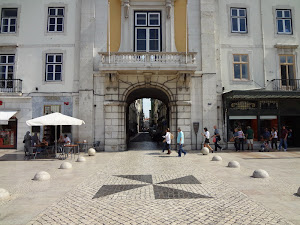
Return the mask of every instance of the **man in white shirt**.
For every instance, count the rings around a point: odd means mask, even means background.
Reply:
[[[66,144],[70,144],[71,142],[70,138],[66,135],[64,135],[64,143]]]
[[[168,127],[166,130],[166,135],[162,137],[165,138],[164,143],[165,141],[165,145],[163,151],[164,153],[164,150],[168,150],[168,153],[166,154],[171,154],[170,146],[171,142],[171,135],[170,130]]]

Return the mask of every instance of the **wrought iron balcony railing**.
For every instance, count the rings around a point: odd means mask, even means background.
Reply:
[[[22,80],[20,79],[0,79],[0,92],[5,93],[21,93],[22,91]]]
[[[300,90],[300,79],[274,79],[272,80],[273,90],[280,91],[293,91]]]

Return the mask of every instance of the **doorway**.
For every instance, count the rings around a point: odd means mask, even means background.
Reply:
[[[133,91],[129,94],[127,98],[126,113],[125,120],[126,118],[126,142],[128,150],[153,150],[162,148],[162,143],[166,128],[169,128],[171,124],[170,119],[169,97],[162,90],[155,88],[141,88]]]

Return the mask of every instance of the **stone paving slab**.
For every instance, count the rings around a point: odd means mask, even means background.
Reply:
[[[296,190],[297,184],[295,180],[299,172],[299,153],[254,153],[250,154],[242,153],[219,153],[224,160],[220,162],[211,162],[212,154],[205,156],[198,153],[188,153],[185,157],[177,158],[174,152],[170,157],[162,154],[161,151],[131,151],[114,153],[99,153],[94,157],[88,157],[86,163],[76,163],[72,160],[73,170],[58,170],[61,161],[33,162],[4,162],[6,167],[0,174],[0,178],[8,181],[4,186],[0,179],[0,187],[5,186],[12,194],[11,200],[0,203],[0,224],[166,224],[300,224],[296,215],[300,205],[300,198],[293,195]],[[34,171],[46,168],[52,177],[49,182],[36,182],[31,180]],[[250,177],[252,172],[259,166],[268,171],[271,179],[255,179]],[[7,172],[13,170],[20,172],[24,170],[29,173],[21,173],[22,177],[17,174],[12,174],[13,179],[19,177],[20,181],[15,183],[10,180]],[[228,168],[227,163],[232,160],[240,161],[241,169]],[[106,194],[94,197],[104,187]],[[286,159],[258,159],[267,157],[272,158],[288,158]],[[114,191],[108,192],[112,189],[106,187],[113,187]],[[295,174],[290,173],[295,170]]]

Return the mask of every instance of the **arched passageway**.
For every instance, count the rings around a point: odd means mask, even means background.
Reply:
[[[166,128],[170,127],[170,100],[168,95],[163,91],[159,89],[155,88],[139,88],[134,90],[127,96],[126,101],[126,142],[128,150],[147,150],[162,149],[162,143],[163,139],[162,137],[165,133]],[[147,104],[151,110],[148,112],[143,110],[143,105]]]
[[[168,126],[176,138],[177,128],[175,127],[180,126],[185,133],[185,149],[191,149],[191,111],[190,90],[189,85],[190,75],[185,73],[175,73],[166,74],[145,72],[141,74],[127,73],[106,73],[105,78],[105,83],[106,87],[105,91],[104,110],[104,151],[123,151],[128,150],[128,142],[129,138],[128,131],[129,126],[128,121],[128,113],[131,104],[138,99],[149,98],[159,101],[165,105],[167,109],[166,116],[167,121],[165,126]],[[171,146],[174,150],[175,145]]]

